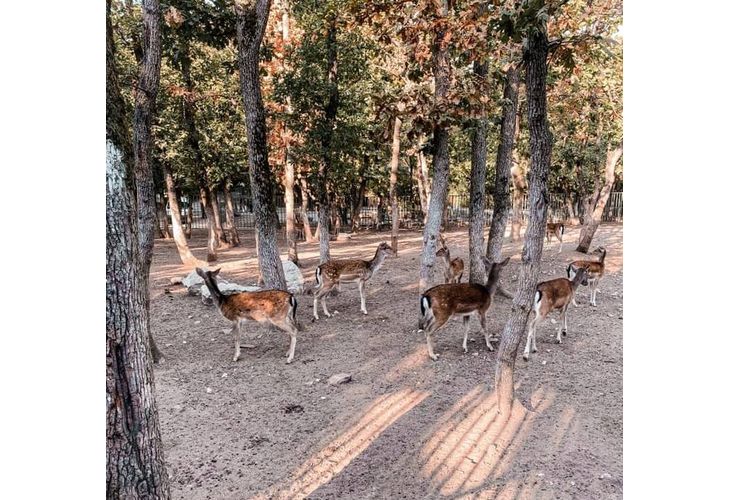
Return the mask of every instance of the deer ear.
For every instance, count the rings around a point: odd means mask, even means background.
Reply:
[[[195,270],[198,275],[204,278],[205,277],[205,273],[201,268],[197,267],[196,266]]]
[[[504,266],[505,265],[510,261],[511,257],[507,257],[507,258],[503,260],[500,264],[500,266]]]
[[[211,276],[215,277],[216,276],[218,275],[221,269],[222,268],[219,268],[210,272]]]

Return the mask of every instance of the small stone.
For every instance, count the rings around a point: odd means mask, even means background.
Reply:
[[[215,341],[216,339],[215,338],[211,338],[211,341]]]
[[[478,350],[476,353],[475,351],[472,355],[474,356],[478,356]]]
[[[607,473],[603,473],[605,474],[601,474],[600,479],[610,479],[612,478],[611,474]]]
[[[551,318],[551,322],[552,324],[556,324],[558,322],[553,318]]]
[[[198,320],[193,323],[196,325],[197,325],[201,323],[201,322],[202,321]]]
[[[193,317],[194,316],[190,315],[189,314],[188,319],[192,319]]]
[[[183,344],[187,344],[187,341],[183,340],[182,343]]]
[[[541,472],[536,475],[539,477],[544,477],[544,473]]]
[[[183,278],[181,277],[171,277],[170,279],[170,283],[171,285],[175,285],[182,284],[183,280]]]
[[[320,398],[321,400],[325,400],[328,398],[325,396],[321,396]]]
[[[221,376],[221,378],[227,378],[228,376],[228,374],[227,373],[223,373]]]
[[[352,374],[348,373],[340,373],[331,376],[328,380],[327,383],[334,386],[339,385],[350,382],[352,379]]]
[[[575,484],[575,481],[570,481],[570,485],[573,486],[575,486],[576,482]]]
[[[315,381],[318,382],[322,379],[316,378]]]
[[[546,352],[549,353],[551,352],[551,349],[547,349]]]
[[[206,387],[206,393],[211,394],[213,392],[212,388],[208,387]]]
[[[547,363],[546,359],[545,361],[544,359],[542,362],[542,365],[546,365]]]

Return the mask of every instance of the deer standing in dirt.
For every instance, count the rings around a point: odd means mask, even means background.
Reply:
[[[565,227],[563,223],[547,223],[546,230],[546,235],[548,244],[551,244],[552,237],[554,236],[559,240],[560,244],[558,253],[561,253],[563,244],[563,238]]]
[[[447,246],[445,238],[440,235],[440,239],[442,247],[436,252],[436,256],[442,258],[444,263],[444,275],[445,283],[460,283],[464,270],[464,262],[459,256],[452,260],[450,258],[450,252]]]
[[[604,246],[600,246],[591,253],[599,255],[598,261],[584,260],[579,260],[571,262],[567,268],[567,273],[569,278],[572,278],[578,268],[586,268],[588,272],[587,285],[589,286],[590,294],[590,305],[596,307],[596,299],[598,282],[603,275],[605,270],[605,262],[606,250]]]
[[[534,317],[529,323],[527,340],[523,354],[523,359],[528,360],[530,352],[536,352],[537,348],[535,335],[538,324],[544,320],[550,312],[556,309],[560,309],[560,320],[562,324],[557,334],[558,343],[562,343],[562,334],[567,334],[567,318],[566,313],[578,286],[587,284],[587,270],[579,267],[571,279],[559,278],[538,283],[533,305]]]
[[[346,259],[331,260],[319,265],[315,272],[315,277],[317,289],[314,294],[314,319],[319,319],[318,310],[318,303],[321,298],[323,311],[327,317],[331,317],[326,304],[326,298],[335,287],[339,287],[340,283],[354,282],[358,284],[361,301],[361,312],[367,316],[364,288],[365,283],[372,278],[382,265],[387,256],[393,255],[393,248],[383,241],[378,247],[372,260]]]
[[[218,289],[216,277],[221,270],[205,271],[196,267],[196,272],[203,279],[211,294],[221,314],[227,319],[233,323],[232,333],[234,334],[235,344],[234,362],[238,361],[240,354],[240,346],[241,328],[246,321],[255,321],[259,323],[270,323],[290,334],[290,344],[286,363],[290,364],[294,357],[298,327],[296,320],[297,301],[290,292],[279,290],[271,290],[247,292],[241,292],[230,295],[225,295]]]
[[[484,256],[485,267],[488,271],[488,279],[486,285],[470,283],[454,283],[438,285],[427,290],[420,298],[420,314],[418,329],[425,331],[428,353],[429,357],[434,361],[438,360],[439,355],[434,353],[431,337],[438,330],[454,315],[462,317],[464,324],[464,336],[462,345],[464,352],[468,352],[467,344],[470,316],[475,315],[479,316],[481,328],[488,350],[493,351],[491,343],[492,338],[488,335],[486,325],[486,313],[491,305],[494,294],[497,289],[500,273],[511,258],[506,258],[501,262],[493,264]]]

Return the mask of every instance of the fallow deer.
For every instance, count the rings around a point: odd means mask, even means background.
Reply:
[[[563,238],[565,227],[563,223],[547,223],[546,230],[546,236],[549,245],[554,235],[560,243],[558,253],[561,253],[563,244]]]
[[[440,235],[440,239],[442,247],[436,252],[436,256],[442,258],[444,263],[444,275],[445,283],[460,283],[464,272],[464,262],[459,256],[454,259],[450,259],[450,252],[447,246],[445,238]]]
[[[598,261],[584,260],[579,260],[571,262],[567,268],[567,273],[569,278],[572,278],[578,268],[586,268],[588,272],[587,285],[589,286],[590,294],[590,305],[597,307],[596,300],[598,282],[604,273],[605,267],[605,262],[606,251],[605,247],[600,246],[591,253],[599,255]]]
[[[585,268],[578,268],[572,279],[560,278],[542,282],[538,284],[534,300],[533,309],[535,316],[529,323],[527,340],[523,354],[523,359],[528,360],[530,352],[536,352],[537,348],[535,335],[538,324],[544,320],[550,312],[556,309],[560,309],[560,320],[562,324],[557,334],[558,343],[562,343],[562,334],[567,334],[567,310],[579,285],[586,285],[587,272]]]
[[[428,353],[429,357],[436,362],[440,356],[433,352],[431,336],[447,322],[454,315],[463,317],[464,327],[464,337],[462,347],[468,353],[467,342],[469,327],[469,320],[472,315],[479,315],[481,328],[488,350],[493,351],[490,337],[487,333],[486,322],[486,313],[491,305],[494,294],[497,289],[500,273],[511,258],[506,258],[501,262],[493,264],[484,256],[485,267],[489,273],[486,285],[467,283],[455,283],[438,285],[427,290],[420,298],[420,315],[418,328],[425,331]]]
[[[290,364],[294,357],[298,327],[296,320],[297,301],[290,292],[279,290],[271,290],[247,292],[241,292],[230,295],[223,295],[217,286],[216,277],[221,270],[205,271],[196,267],[196,272],[205,282],[222,316],[233,323],[232,333],[234,334],[235,344],[234,362],[238,361],[240,354],[240,348],[241,326],[247,321],[255,321],[259,323],[270,323],[290,334],[290,345],[287,357],[286,364]]]
[[[314,319],[319,319],[318,310],[318,302],[321,298],[324,313],[327,317],[331,317],[326,304],[326,298],[335,287],[339,288],[340,283],[354,282],[358,284],[361,301],[361,311],[367,315],[364,291],[364,285],[379,269],[387,256],[393,255],[393,248],[383,241],[378,247],[372,260],[346,259],[331,260],[319,265],[315,272],[315,277],[317,289],[314,295]]]

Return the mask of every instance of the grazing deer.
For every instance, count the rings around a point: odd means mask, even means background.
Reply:
[[[340,282],[356,282],[359,288],[361,303],[361,311],[367,315],[364,291],[364,285],[381,267],[386,256],[394,255],[392,247],[386,243],[380,243],[372,260],[347,259],[331,260],[319,265],[314,273],[318,290],[314,293],[314,319],[319,319],[318,310],[318,302],[321,298],[324,313],[327,317],[331,317],[326,304],[326,298],[335,287],[339,288]]]
[[[549,244],[551,244],[552,236],[556,237],[560,243],[560,245],[558,253],[561,253],[563,244],[563,238],[565,227],[563,223],[547,223],[546,230],[546,236]]]
[[[445,283],[460,283],[464,270],[464,262],[459,256],[452,260],[450,258],[450,252],[447,246],[445,238],[440,234],[440,239],[442,247],[436,252],[436,257],[442,257],[445,266],[444,271],[444,275]]]
[[[599,255],[598,261],[582,260],[572,261],[567,268],[567,273],[569,278],[572,278],[578,268],[583,267],[587,269],[588,273],[587,283],[590,290],[590,305],[597,307],[596,298],[598,282],[604,273],[605,267],[605,262],[606,251],[605,247],[600,246],[591,253]]]
[[[501,262],[493,264],[484,256],[485,267],[489,272],[486,285],[467,283],[455,283],[438,285],[427,290],[420,298],[420,306],[421,314],[418,325],[419,329],[425,331],[429,358],[435,361],[439,359],[439,355],[434,353],[431,338],[434,332],[439,329],[454,315],[463,317],[464,327],[463,350],[468,353],[467,344],[470,317],[475,314],[479,316],[481,328],[488,350],[493,351],[490,337],[487,333],[486,322],[486,313],[490,307],[494,294],[497,289],[500,273],[511,258],[507,258]]]
[[[298,326],[296,320],[297,301],[290,292],[279,290],[271,290],[248,292],[241,292],[231,295],[223,295],[217,286],[216,277],[220,271],[220,268],[213,271],[205,271],[196,267],[196,272],[205,282],[221,314],[234,324],[232,331],[235,341],[235,350],[233,361],[238,361],[240,354],[240,346],[241,326],[247,321],[255,321],[259,323],[270,323],[290,334],[291,340],[286,363],[290,364],[294,356]]]
[[[560,319],[563,323],[557,334],[558,343],[562,343],[562,334],[567,334],[567,319],[566,312],[568,307],[573,299],[576,290],[580,284],[587,285],[587,272],[586,268],[577,268],[576,272],[571,279],[559,278],[538,283],[533,308],[535,315],[529,324],[527,340],[523,354],[523,359],[528,360],[530,352],[536,352],[537,348],[535,335],[538,324],[544,320],[550,312],[556,309],[560,309]]]

